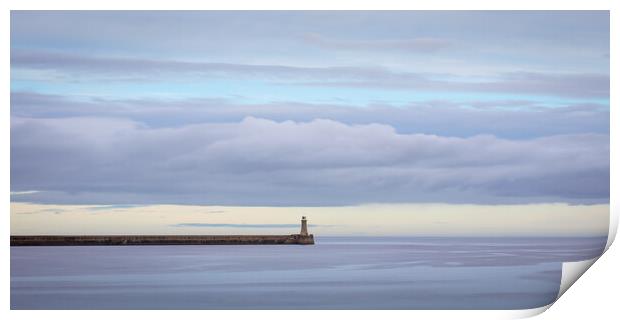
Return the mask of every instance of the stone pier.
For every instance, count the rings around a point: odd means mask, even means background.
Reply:
[[[302,217],[301,234],[279,235],[34,235],[10,236],[10,246],[76,246],[109,245],[269,245],[292,244],[310,245],[314,243],[314,239],[312,234],[308,234],[306,218]]]

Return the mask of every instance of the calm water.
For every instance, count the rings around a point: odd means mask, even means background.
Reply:
[[[445,238],[393,237],[385,238],[353,237],[317,237],[315,246],[129,246],[71,247],[11,247],[11,309],[515,309],[539,307],[552,302],[557,294],[561,277],[561,262],[589,259],[601,255],[607,238]]]

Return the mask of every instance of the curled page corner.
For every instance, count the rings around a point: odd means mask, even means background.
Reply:
[[[521,312],[512,314],[512,316],[520,318],[529,318],[541,314],[551,307],[556,302],[557,302],[564,293],[597,261],[600,256],[595,258],[587,260],[571,262],[566,262],[562,263],[562,275],[558,294],[554,302],[544,306],[530,309],[520,310]]]
[[[521,310],[508,314],[509,317],[520,318],[529,318],[541,314],[551,307],[554,303],[558,301],[563,294],[606,252],[614,241],[617,233],[619,218],[618,211],[612,209],[610,212],[609,229],[608,235],[605,248],[601,254],[597,257],[587,260],[568,262],[562,263],[562,273],[559,291],[555,301],[545,306],[529,309]]]
[[[560,298],[567,290],[571,286],[597,261],[600,256],[592,259],[580,261],[568,262],[564,262],[562,265],[562,275],[560,284],[560,288],[556,300]]]
[[[606,245],[602,253],[597,257],[588,260],[567,262],[562,263],[562,273],[560,285],[556,301],[592,266],[609,248],[614,241],[617,233],[618,225],[618,215],[615,210],[611,210],[610,214],[609,229]],[[553,303],[543,307],[530,310],[535,310],[542,309],[541,313],[550,307]],[[534,315],[538,313],[531,313]]]
[[[576,281],[578,279],[601,257],[599,256],[588,260],[568,262],[562,263],[562,274],[559,291],[556,300],[560,298]],[[615,238],[618,226],[618,215],[613,210],[610,213],[609,230],[605,248],[601,254],[601,256],[609,249]]]

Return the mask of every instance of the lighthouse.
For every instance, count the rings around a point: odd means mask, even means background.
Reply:
[[[308,236],[307,225],[307,221],[305,216],[302,216],[301,224],[301,228],[300,235],[304,236]]]

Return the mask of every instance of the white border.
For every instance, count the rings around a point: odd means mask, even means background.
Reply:
[[[525,317],[537,314],[547,309],[546,307],[530,310],[502,311],[303,311],[269,311],[265,312],[243,311],[109,311],[102,312],[78,311],[39,312],[35,311],[8,311],[10,307],[9,240],[10,228],[9,217],[10,205],[10,167],[8,153],[10,126],[10,114],[8,101],[10,96],[10,46],[8,40],[10,36],[10,10],[43,10],[75,9],[90,10],[96,9],[119,10],[148,9],[152,10],[233,9],[248,9],[349,10],[440,10],[444,9],[461,10],[612,10],[611,63],[612,74],[611,87],[617,87],[617,72],[614,58],[617,54],[618,25],[616,21],[619,1],[609,0],[501,0],[467,0],[402,1],[386,0],[379,1],[357,0],[342,1],[318,0],[305,2],[280,0],[245,1],[233,0],[214,2],[201,2],[189,0],[162,1],[156,0],[146,2],[110,0],[104,2],[68,0],[45,1],[41,0],[3,1],[2,23],[3,55],[1,88],[3,95],[2,139],[5,147],[3,155],[0,159],[6,178],[1,190],[5,200],[5,220],[2,226],[4,233],[3,244],[0,250],[5,262],[2,266],[4,283],[2,296],[4,319],[30,319],[41,316],[66,319],[80,319],[84,318],[105,319],[112,317],[134,317],[158,319],[166,319],[180,316],[191,319],[204,317],[276,319],[313,319],[326,317],[343,318],[374,318],[387,316],[391,319],[409,319],[416,316],[428,319],[496,319]],[[599,319],[613,319],[617,313],[615,305],[607,304],[609,312],[605,312],[605,306],[599,305],[595,302],[618,292],[618,288],[608,288],[606,292],[589,292],[571,305],[564,305],[565,310],[546,314],[557,319],[571,319],[575,309],[582,311],[587,310],[588,305],[596,305],[598,309]],[[618,163],[618,130],[613,130],[617,125],[618,112],[611,107],[611,163]],[[598,273],[599,281],[609,278],[619,279],[613,270],[620,270],[617,249],[614,253],[614,259],[604,257],[600,259],[617,264],[612,269],[605,265],[611,274],[603,275]],[[618,213],[617,199],[612,196],[610,233],[615,235],[617,229]],[[611,195],[618,194],[618,171],[612,164],[611,171]],[[616,97],[612,89],[611,106],[615,106]],[[562,299],[552,309],[560,309]],[[605,284],[594,288],[606,288]],[[614,237],[610,237],[608,248]],[[571,296],[571,289],[565,296]],[[595,297],[588,303],[588,297]]]
[[[614,0],[506,0],[502,1],[490,0],[471,0],[467,1],[457,0],[414,1],[400,0],[383,0],[379,2],[370,0],[319,0],[311,1],[265,0],[258,1],[246,0],[211,1],[174,0],[174,2],[158,0],[154,0],[146,2],[114,0],[102,1],[58,0],[54,1],[36,0],[9,1],[8,9],[17,10],[169,10],[196,10],[200,9],[211,10],[610,10],[614,5]]]

